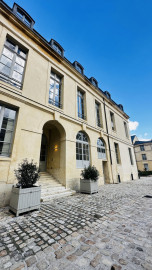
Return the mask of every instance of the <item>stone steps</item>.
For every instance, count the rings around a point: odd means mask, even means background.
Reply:
[[[68,189],[67,189],[61,184],[51,175],[48,173],[42,172],[44,173],[40,173],[40,178],[38,182],[39,185],[41,185],[41,198],[43,202],[46,202],[54,199],[57,198],[68,196],[75,194],[76,192],[72,190]]]

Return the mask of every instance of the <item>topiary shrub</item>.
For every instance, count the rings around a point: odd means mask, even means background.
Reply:
[[[83,171],[82,169],[81,176],[85,179],[95,181],[97,181],[99,177],[99,171],[95,168],[97,167],[89,165],[86,169],[86,166]]]
[[[17,178],[18,182],[17,187],[25,188],[29,188],[34,186],[35,182],[36,183],[39,178],[39,167],[38,169],[37,164],[33,162],[33,160],[32,159],[30,163],[27,159],[24,159],[23,162],[20,163],[18,167],[18,169],[14,170],[16,178]]]

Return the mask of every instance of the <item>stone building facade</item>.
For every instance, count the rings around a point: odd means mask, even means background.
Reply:
[[[39,164],[41,171],[46,171],[53,175],[62,185],[77,190],[79,189],[81,169],[90,164],[96,166],[100,173],[99,185],[106,183],[114,183],[126,181],[137,178],[137,170],[132,143],[130,138],[128,126],[128,116],[124,111],[122,105],[118,105],[113,101],[109,92],[103,92],[98,86],[97,80],[93,77],[87,78],[84,73],[84,69],[82,65],[76,61],[72,64],[64,55],[64,50],[60,44],[53,39],[49,42],[44,39],[38,32],[34,30],[34,21],[26,11],[16,4],[11,8],[6,5],[4,1],[0,1],[0,127],[1,131],[0,136],[0,205],[8,204],[12,185],[15,181],[14,170],[21,161],[26,158],[30,160],[32,159]]]
[[[146,141],[142,141],[138,140],[137,136],[134,135],[132,136],[131,137],[134,148],[135,156],[137,164],[137,166],[138,170],[143,171],[152,171],[152,140]]]

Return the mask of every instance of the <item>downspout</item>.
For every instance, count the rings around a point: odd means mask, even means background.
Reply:
[[[105,105],[105,101],[103,98],[104,104],[104,109],[105,119],[106,125],[106,129],[108,140],[108,146],[109,150],[110,160],[111,165],[112,165],[112,159],[111,150],[109,136],[108,128],[107,119],[106,110]],[[114,184],[113,176],[112,167],[112,166],[111,166],[111,170],[112,180]]]

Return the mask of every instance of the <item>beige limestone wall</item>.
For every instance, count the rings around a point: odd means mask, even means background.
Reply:
[[[144,144],[144,149],[146,150],[142,151],[141,152],[140,145],[139,145],[136,146],[135,144],[134,148],[137,164],[138,170],[144,171],[144,164],[148,164],[148,167],[151,172],[152,170],[152,144],[150,143],[146,143],[148,144]],[[142,154],[145,154],[147,158],[147,160],[143,160],[142,158]]]
[[[0,15],[0,19],[4,26],[0,23],[0,54],[1,52],[7,35],[9,35],[24,46],[28,50],[28,54],[23,83],[23,89],[20,90],[4,82],[0,81],[0,102],[4,102],[9,105],[11,104],[18,109],[12,152],[11,157],[0,157],[0,194],[1,202],[8,203],[11,186],[16,181],[14,175],[14,169],[17,168],[17,164],[25,158],[32,159],[39,164],[42,133],[45,131],[49,142],[48,151],[47,170],[55,176],[63,185],[78,190],[79,188],[81,169],[77,169],[76,164],[76,136],[79,131],[84,131],[88,135],[90,150],[90,164],[96,166],[100,174],[99,185],[117,182],[117,176],[119,172],[122,181],[129,181],[131,173],[137,178],[137,171],[135,161],[133,166],[130,165],[128,147],[132,148],[130,139],[126,138],[123,121],[127,121],[127,116],[122,112],[109,100],[99,91],[90,84],[76,71],[63,61],[59,61],[55,58],[50,53],[35,42],[34,37],[30,37],[24,33],[5,18]],[[63,109],[48,104],[50,72],[52,69],[62,76],[62,99]],[[85,99],[85,107],[86,121],[78,118],[77,113],[77,89],[84,91]],[[106,146],[107,160],[103,162],[97,155],[97,139],[100,137],[104,139]],[[96,122],[95,105],[95,101],[99,101],[101,108],[101,114],[103,126],[102,128],[97,127]],[[118,142],[120,149],[121,161],[121,165],[116,164],[114,148],[114,142]],[[116,132],[111,131],[110,111],[114,112],[116,127]],[[112,159],[112,165],[111,165],[106,124],[107,117],[107,121]],[[56,143],[59,147],[59,151],[55,152],[52,149]],[[104,113],[104,103],[106,107],[106,117]]]

